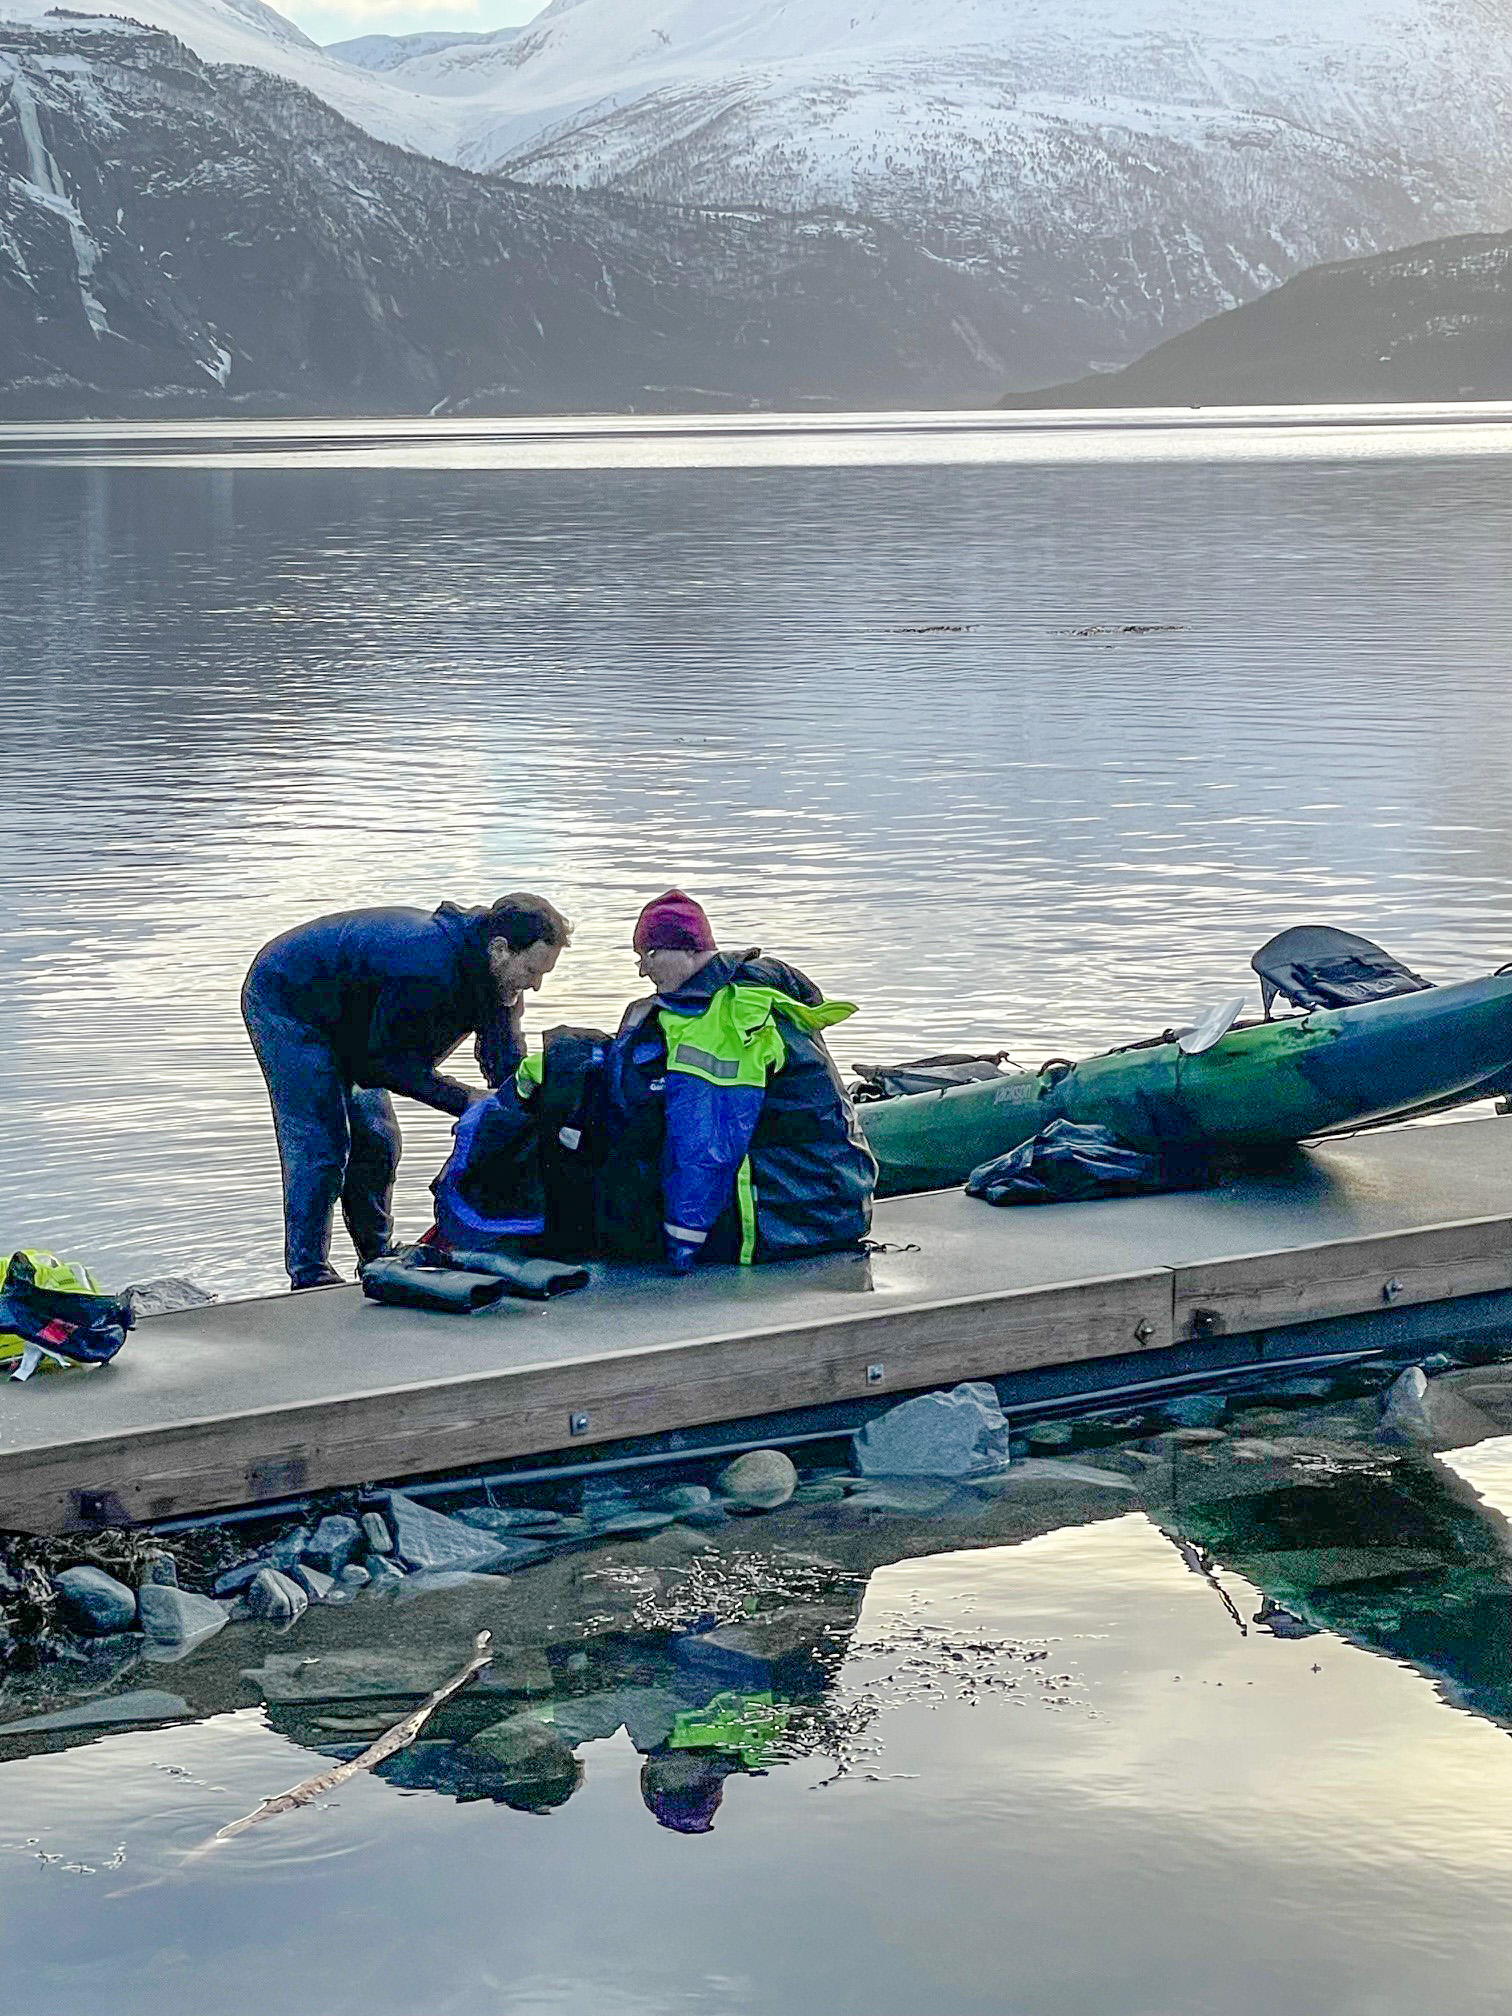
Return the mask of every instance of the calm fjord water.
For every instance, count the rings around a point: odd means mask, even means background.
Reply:
[[[235,1008],[241,972],[265,936],[321,908],[542,886],[579,919],[579,942],[532,1020],[610,1020],[635,986],[628,927],[641,898],[674,878],[705,896],[728,941],[761,941],[864,1005],[841,1056],[1005,1043],[1026,1063],[1158,1027],[1243,984],[1253,947],[1282,924],[1319,918],[1369,930],[1437,978],[1512,958],[1507,427],[1451,420],[1412,429],[1324,415],[1235,426],[981,424],[442,429],[102,430],[60,443],[0,432],[0,720],[9,767],[0,851],[0,1202],[5,1238],[89,1256],[108,1278],[184,1270],[227,1293],[276,1283],[279,1238],[271,1129]],[[1369,1399],[1282,1443],[1264,1410],[1214,1449],[1169,1444],[1121,1489],[957,1501],[911,1516],[820,1505],[710,1537],[670,1531],[401,1606],[312,1612],[288,1642],[238,1626],[185,1663],[121,1676],[181,1697],[181,1727],[0,1738],[0,2003],[48,2016],[486,2016],[1272,2016],[1492,2016],[1512,1984],[1512,1704],[1503,1507],[1512,1505],[1506,1443],[1449,1472],[1376,1447]],[[298,1701],[299,1660],[334,1651],[460,1657],[480,1621],[552,1666],[539,1714],[582,1770],[527,1812],[471,1736],[502,1709],[474,1704],[389,1772],[203,1855],[216,1828],[317,1768],[354,1719]],[[691,1566],[739,1602],[805,1604],[830,1677],[756,1775],[679,1761],[666,1740],[686,1672],[665,1626]],[[406,1113],[408,1215],[418,1221],[445,1129]],[[1268,1595],[1293,1602],[1305,1637],[1236,1630]],[[243,1668],[290,1696],[263,1713]]]
[[[1277,927],[1316,918],[1365,929],[1435,977],[1462,977],[1512,956],[1509,630],[1512,427],[1463,413],[1418,426],[1327,413],[1222,424],[962,422],[546,423],[512,429],[267,426],[229,440],[184,427],[0,433],[0,725],[8,770],[0,845],[0,1211],[7,1239],[88,1255],[111,1278],[187,1269],[221,1292],[277,1285],[279,1240],[271,1127],[236,1005],[241,973],[267,936],[322,909],[543,888],[577,919],[579,939],[531,1019],[610,1022],[638,986],[627,940],[639,901],[675,879],[704,897],[726,942],[763,943],[863,1009],[837,1040],[842,1058],[981,1044],[1031,1063],[1159,1028],[1246,983],[1248,954]],[[419,1220],[445,1129],[409,1109],[406,1216]]]

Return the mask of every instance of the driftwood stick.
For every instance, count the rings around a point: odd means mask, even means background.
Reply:
[[[1189,1569],[1208,1583],[1219,1597],[1241,1636],[1248,1637],[1248,1628],[1232,1598],[1221,1583],[1211,1557],[1206,1550],[1174,1535],[1167,1535]]]
[[[388,1730],[359,1755],[262,1802],[257,1808],[221,1829],[206,1846],[227,1841],[273,1815],[306,1806],[361,1773],[370,1770],[413,1743],[434,1713],[491,1663],[491,1633],[485,1629],[477,1634],[473,1652],[466,1664],[413,1711]]]

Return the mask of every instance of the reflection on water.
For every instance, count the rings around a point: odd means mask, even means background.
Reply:
[[[246,1626],[150,1680],[179,1694],[178,1727],[0,1730],[0,1960],[47,2016],[262,2010],[272,1985],[289,2016],[628,2010],[1128,2013],[1498,2011],[1506,2006],[1512,1926],[1512,1608],[1505,1521],[1457,1473],[1512,1467],[1508,1440],[1444,1461],[1380,1442],[1375,1399],[1340,1392],[1319,1403],[1243,1404],[1210,1441],[1177,1434],[1081,1452],[1092,1477],[982,1488],[869,1486],[710,1532],[675,1524],[639,1542],[618,1539],[408,1602],[311,1611],[287,1640]],[[438,1712],[411,1750],[317,1804],[206,1848],[228,1820],[371,1740],[456,1666],[485,1622],[499,1641],[492,1671]]]
[[[764,942],[863,1006],[844,1047],[855,1055],[1006,1042],[1028,1064],[1177,1020],[1242,979],[1250,951],[1282,924],[1318,918],[1369,930],[1434,977],[1462,977],[1509,956],[1507,428],[1430,416],[1407,455],[1400,427],[1301,423],[1295,414],[1234,430],[930,422],[826,428],[554,429],[577,466],[530,467],[513,430],[481,468],[445,430],[403,431],[405,466],[369,466],[358,430],[290,430],[290,466],[180,430],[121,430],[138,462],[56,466],[18,429],[0,461],[0,722],[9,764],[0,863],[0,1177],[7,1239],[77,1250],[115,1277],[191,1269],[223,1291],[279,1281],[272,1136],[235,1000],[250,953],[286,923],[328,907],[543,887],[579,919],[580,934],[536,1020],[606,1021],[636,986],[628,929],[644,895],[676,878],[703,895],[728,941]],[[445,1130],[412,1115],[405,1210],[418,1220]],[[724,436],[756,439],[793,466],[753,466]]]

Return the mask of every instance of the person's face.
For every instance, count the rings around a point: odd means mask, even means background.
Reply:
[[[513,950],[503,941],[496,941],[491,949],[490,964],[497,984],[506,1001],[516,1001],[525,991],[539,991],[544,978],[556,967],[561,948],[541,941],[519,950]]]
[[[638,972],[649,980],[660,995],[673,993],[690,978],[703,962],[705,955],[680,949],[652,949],[640,954]]]

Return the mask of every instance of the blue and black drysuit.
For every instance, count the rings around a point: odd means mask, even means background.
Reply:
[[[243,987],[242,1012],[269,1090],[283,1176],[287,1271],[295,1287],[327,1278],[332,1219],[337,1200],[360,1261],[378,1257],[392,1241],[391,1198],[401,1143],[391,1092],[459,1117],[475,1096],[463,1082],[440,1074],[436,1067],[472,1032],[480,1069],[491,1086],[509,1079],[523,1057],[518,1005],[506,1005],[489,970],[488,911],[446,903],[432,914],[412,909],[369,909],[323,917],[280,936],[258,952]]]

